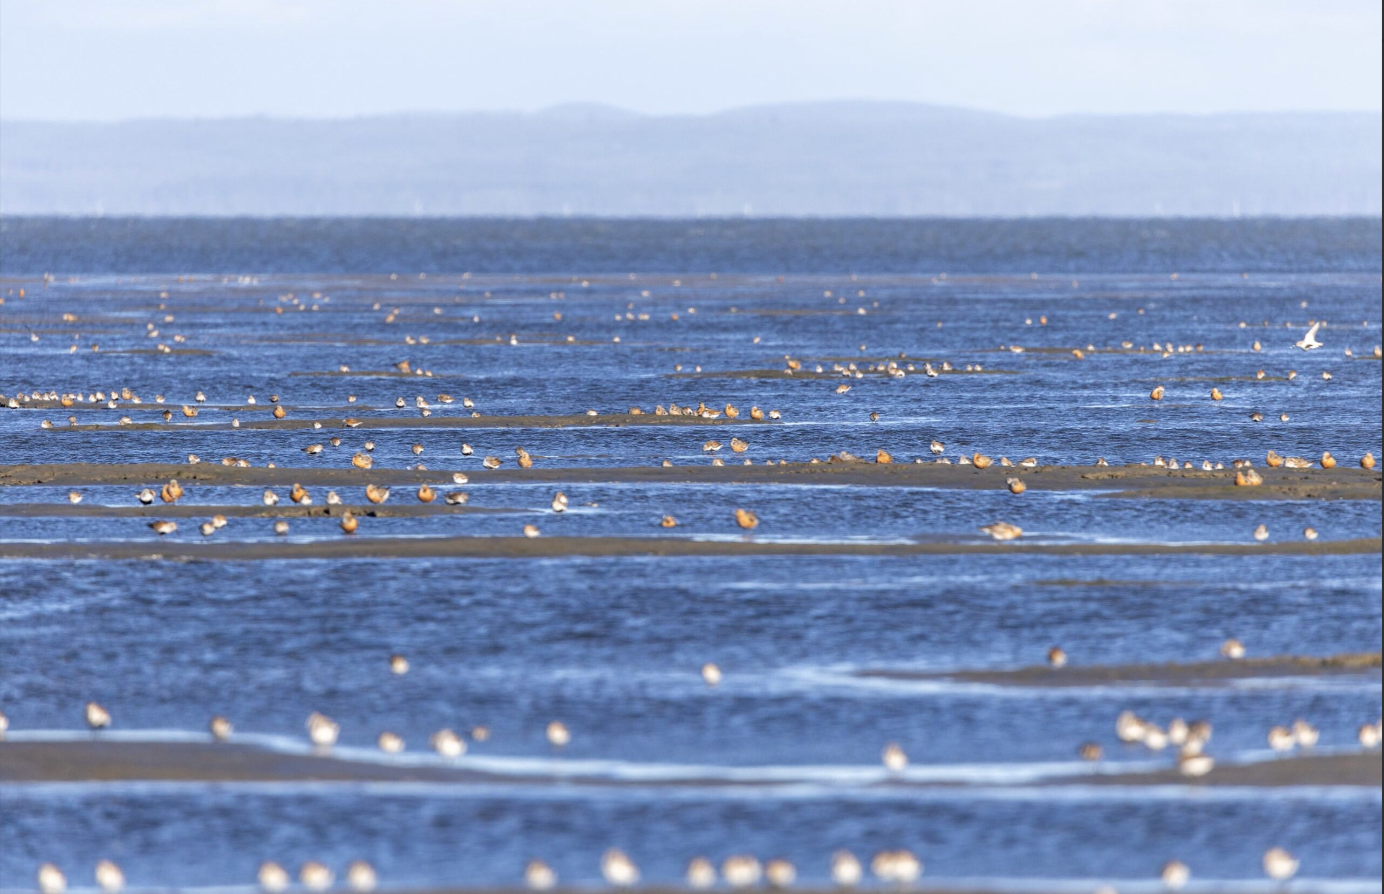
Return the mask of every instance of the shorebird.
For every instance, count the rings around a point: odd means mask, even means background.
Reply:
[[[1306,540],[1313,541],[1317,539],[1319,535],[1315,528],[1308,526],[1303,530],[1303,535]]]
[[[1267,540],[1269,536],[1269,530],[1265,524],[1260,524],[1254,529],[1253,534],[1254,539],[1261,542]]]
[[[211,718],[208,725],[209,731],[215,741],[222,742],[228,741],[233,732],[233,724],[225,716],[217,715]]]
[[[1263,477],[1255,470],[1251,468],[1236,470],[1235,481],[1236,486],[1258,486],[1263,484]]]
[[[1163,867],[1160,876],[1165,887],[1170,890],[1178,890],[1185,886],[1190,877],[1190,868],[1184,863],[1177,860],[1168,861]]]
[[[378,882],[378,877],[374,868],[367,862],[363,860],[354,860],[347,866],[346,875],[347,883],[351,890],[363,894],[368,894],[376,889]]]
[[[149,527],[155,531],[158,535],[162,536],[170,534],[177,530],[177,525],[174,521],[161,520],[150,523]]]
[[[1265,852],[1262,861],[1264,873],[1270,878],[1276,881],[1285,881],[1296,875],[1301,862],[1290,853],[1281,847],[1274,847]]]
[[[372,469],[374,461],[372,457],[365,453],[357,452],[353,456],[351,462],[354,467],[364,470]]]
[[[482,464],[483,467],[488,470],[493,470],[497,469],[502,465],[502,461],[498,458],[494,456],[488,456],[483,459]]]
[[[96,865],[94,871],[94,878],[98,886],[107,894],[115,894],[123,889],[125,885],[125,878],[123,872],[116,863],[108,859],[101,859]]]
[[[558,880],[556,872],[542,860],[534,859],[525,864],[524,879],[528,889],[536,891],[546,891],[555,887]]]
[[[522,533],[524,537],[532,539],[540,536],[541,532],[538,526],[534,524],[525,524],[522,529]]]
[[[1367,452],[1361,459],[1359,465],[1366,470],[1372,470],[1375,466],[1375,459],[1372,452]]]
[[[310,741],[319,748],[329,748],[336,743],[339,733],[339,726],[328,717],[318,712],[313,712],[305,723]]]
[[[85,704],[84,714],[87,725],[94,731],[111,727],[112,717],[109,711],[94,701],[90,701]]]
[[[137,501],[144,505],[149,505],[153,503],[156,496],[153,490],[147,487],[141,490],[137,495]]]
[[[998,541],[1008,541],[1016,539],[1022,536],[1023,531],[1021,527],[1004,522],[998,522],[982,527],[978,529],[988,534],[994,539]]]
[[[175,479],[170,481],[161,488],[160,496],[164,503],[173,503],[183,495],[184,491],[180,484]]]
[[[674,516],[668,515],[664,515],[659,523],[661,527],[668,528],[677,527],[677,522]]]
[[[1014,477],[1006,478],[1006,483],[1009,490],[1012,494],[1018,495],[1024,493],[1027,489],[1025,484],[1020,478]]]
[[[616,848],[611,848],[604,852],[601,859],[601,871],[607,883],[619,887],[627,887],[636,883],[640,876],[638,868],[630,858],[622,851]]]
[[[1321,322],[1318,321],[1313,323],[1302,339],[1294,343],[1295,346],[1305,351],[1322,347],[1322,343],[1317,340],[1316,336],[1321,326]]]
[[[294,482],[290,491],[290,498],[294,503],[303,504],[310,504],[310,496],[307,490],[298,483]]]
[[[328,491],[325,498],[325,502],[329,505],[341,505],[341,497],[334,491]]]
[[[1150,398],[1155,401],[1161,401],[1165,393],[1165,389],[1163,385],[1158,385],[1150,392]]]
[[[989,467],[993,464],[993,460],[989,457],[976,452],[971,457],[972,464],[979,469],[984,469]]]
[[[554,720],[548,724],[545,732],[548,742],[554,747],[561,748],[570,743],[571,735],[567,727],[560,721]]]
[[[849,850],[839,850],[834,852],[831,859],[830,870],[832,881],[840,887],[853,887],[859,883],[863,876],[863,869],[859,861]]]
[[[555,513],[562,513],[568,508],[569,500],[563,492],[559,491],[553,497],[550,504],[551,510]]]
[[[1220,649],[1220,654],[1227,659],[1235,660],[1244,659],[1246,652],[1245,647],[1238,639],[1230,638],[1223,643]]]
[[[459,491],[449,491],[444,494],[444,502],[448,505],[463,505],[467,503],[469,499],[469,495],[465,492]]]
[[[468,483],[469,479],[464,473],[458,472],[452,474],[452,480],[454,484],[461,485]]]
[[[1064,649],[1058,646],[1052,646],[1047,653],[1047,659],[1050,666],[1054,668],[1061,668],[1066,665],[1068,659]]]
[[[1333,469],[1336,465],[1336,460],[1328,450],[1321,455],[1320,464],[1323,469]]]
[[[914,882],[922,875],[923,864],[910,851],[901,850],[876,853],[871,863],[871,870],[880,881],[893,882],[906,885]]]
[[[334,880],[334,874],[330,868],[316,860],[309,860],[300,867],[299,879],[303,886],[310,891],[317,892],[325,891],[330,888]]]
[[[1177,764],[1178,770],[1181,775],[1189,777],[1202,777],[1209,773],[1214,767],[1214,759],[1197,751],[1180,753]]]
[[[754,857],[749,855],[733,855],[724,860],[721,867],[721,875],[724,881],[733,889],[740,889],[749,887],[758,883],[762,874],[760,862]]]
[[[1320,737],[1320,732],[1314,726],[1302,719],[1296,719],[1291,727],[1295,742],[1300,747],[1309,749],[1315,747]]]
[[[383,487],[372,484],[367,484],[365,488],[365,494],[368,501],[374,504],[382,504],[388,499],[390,491],[389,487]]]
[[[908,758],[901,746],[891,741],[882,749],[881,760],[885,767],[892,773],[900,773],[907,767]]]
[[[405,747],[405,741],[398,735],[389,731],[382,731],[377,738],[377,745],[381,751],[388,753],[399,753],[403,751]]]
[[[1078,754],[1081,759],[1088,761],[1097,761],[1102,759],[1103,755],[1103,748],[1097,743],[1092,742],[1082,743],[1078,750]]]
[[[66,889],[66,879],[63,873],[54,865],[50,863],[43,863],[38,868],[36,878],[39,891],[43,894],[62,894]]]
[[[1117,717],[1116,724],[1117,737],[1123,742],[1128,743],[1142,742],[1148,724],[1131,711],[1125,710]]]
[[[1296,744],[1296,738],[1288,727],[1277,725],[1270,729],[1267,736],[1268,745],[1275,751],[1280,752],[1292,751]]]
[[[303,452],[311,456],[321,455],[323,449],[323,445],[319,443],[313,444],[303,448]]]
[[[287,535],[289,528],[289,523],[285,520],[280,519],[274,522],[273,529],[275,534],[281,536]]]
[[[425,483],[420,485],[417,491],[417,497],[420,502],[425,503],[432,503],[436,496],[435,490]]]
[[[748,530],[757,527],[759,521],[756,514],[752,511],[741,508],[736,508],[734,515],[737,524],[740,528]]]
[[[703,890],[711,888],[716,884],[717,876],[714,865],[706,857],[698,856],[689,861],[685,875],[686,881],[689,887],[695,890]]]
[[[766,862],[764,866],[764,875],[771,888],[785,889],[791,886],[796,879],[796,869],[791,862],[783,858],[775,858]]]
[[[257,880],[261,890],[269,894],[279,894],[287,889],[290,884],[290,877],[286,870],[278,864],[272,861],[266,861],[260,865],[257,875]]]
[[[703,665],[701,669],[701,676],[706,684],[713,687],[719,685],[722,679],[722,673],[720,669],[716,664],[708,662]]]
[[[437,753],[446,758],[455,758],[464,754],[466,750],[466,744],[455,732],[447,727],[433,734],[430,740],[430,744]]]
[[[0,712],[0,742],[4,739],[9,727],[9,722],[7,716],[2,712]]]
[[[267,506],[275,506],[279,501],[279,497],[275,491],[268,489],[266,489],[263,494],[262,499],[263,504]]]
[[[1367,749],[1372,749],[1378,747],[1381,741],[1381,733],[1379,725],[1366,723],[1360,726],[1357,731],[1357,740],[1360,745]]]
[[[410,669],[410,664],[407,658],[400,654],[394,654],[390,656],[389,663],[390,671],[396,675],[402,675],[407,674]]]
[[[938,440],[934,439],[930,443],[929,450],[934,455],[941,455],[945,449],[945,445]]]

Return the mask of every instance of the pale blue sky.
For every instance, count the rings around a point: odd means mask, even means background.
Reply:
[[[899,0],[200,0],[0,0],[0,117],[72,120],[250,115],[334,117],[386,112],[539,108],[569,102],[600,102],[651,113],[698,113],[751,104],[850,98],[918,101],[1024,114],[1381,109],[1381,5],[1378,0],[951,0],[942,3]]]

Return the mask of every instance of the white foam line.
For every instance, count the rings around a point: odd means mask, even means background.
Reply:
[[[1289,676],[1237,681],[1210,681],[1202,685],[1169,685],[1141,682],[1062,686],[1055,686],[1042,683],[993,683],[940,679],[950,672],[960,672],[943,668],[926,668],[918,672],[938,675],[939,679],[911,679],[894,677],[858,675],[855,668],[839,670],[823,668],[803,667],[782,669],[781,676],[812,686],[826,686],[888,694],[933,695],[978,695],[1020,699],[1047,698],[1053,699],[1121,697],[1182,697],[1207,693],[1217,690],[1358,692],[1384,691],[1384,682],[1363,676],[1356,678],[1337,677]]]
[[[1161,768],[1162,762],[1127,762],[1103,765],[1098,771],[1080,761],[1001,764],[915,764],[894,775],[881,765],[778,765],[738,766],[634,762],[602,759],[571,759],[470,754],[450,760],[424,751],[392,755],[367,747],[339,745],[326,754],[338,759],[389,766],[445,767],[511,777],[549,777],[561,780],[609,780],[613,782],[813,784],[843,786],[876,785],[894,780],[912,783],[963,783],[993,785],[1016,785],[1059,777],[1073,777],[1099,772],[1134,772]],[[178,730],[107,730],[98,734],[76,730],[11,731],[9,740],[28,742],[189,742],[211,744],[207,734]],[[312,755],[317,753],[303,740],[272,734],[237,734],[234,741],[286,754]]]
[[[483,783],[465,782],[465,789],[509,786],[503,778],[545,777],[558,781],[689,784],[721,783],[746,787],[740,791],[763,791],[763,786],[773,787],[778,796],[815,796],[869,787],[872,796],[916,797],[916,789],[884,785],[891,781],[919,784],[939,783],[965,786],[957,790],[975,793],[973,786],[1011,792],[1041,782],[1168,769],[1168,760],[1102,762],[1096,765],[1078,761],[995,764],[916,764],[895,775],[877,765],[785,765],[737,766],[641,763],[603,759],[572,760],[543,757],[468,755],[450,760],[424,751],[392,755],[361,746],[338,746],[325,756],[349,761],[389,766],[442,767],[489,774],[500,778]],[[96,734],[75,730],[12,731],[10,740],[31,742],[58,741],[187,742],[211,744],[206,734],[179,730],[112,730]],[[1177,784],[1129,786],[1085,786],[1078,781],[1060,788],[1035,788],[1049,798],[1080,792],[1085,800],[1113,789],[1128,792],[1158,789],[1180,793],[1174,797],[1202,796],[1211,790],[1222,796],[1226,790]],[[312,755],[321,754],[297,738],[271,734],[238,734],[235,741],[286,754]],[[1281,757],[1269,750],[1252,750],[1230,756],[1236,764],[1267,762]],[[322,783],[327,786],[384,785],[392,790],[412,783],[363,781]],[[1355,753],[1353,749],[1318,749],[1322,755]],[[422,789],[443,783],[419,783]],[[1366,787],[1366,791],[1380,793],[1376,787]],[[269,785],[299,785],[279,782]]]

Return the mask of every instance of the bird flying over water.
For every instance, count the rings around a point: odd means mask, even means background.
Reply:
[[[1316,335],[1321,325],[1320,320],[1313,323],[1303,338],[1295,343],[1295,346],[1306,351],[1322,347],[1322,343],[1316,340]]]

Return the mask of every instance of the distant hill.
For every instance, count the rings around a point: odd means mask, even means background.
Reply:
[[[1031,120],[959,109],[900,103],[840,102],[746,108],[701,116],[648,116],[602,106],[563,106],[536,113],[417,114],[337,120],[146,120],[117,123],[0,122],[0,214],[673,216],[1377,215],[1381,213],[1381,116],[1377,113],[1302,113],[1193,116],[1069,116]]]

